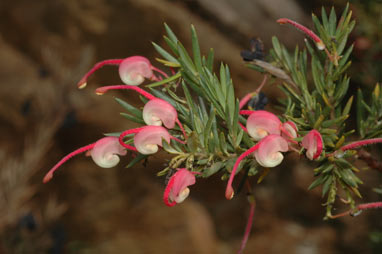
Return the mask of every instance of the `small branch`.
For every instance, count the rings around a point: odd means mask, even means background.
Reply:
[[[365,161],[370,168],[377,170],[381,172],[382,172],[382,162],[378,161],[377,159],[373,158],[371,154],[365,150],[359,150],[358,153],[358,159]]]
[[[342,213],[335,215],[328,216],[329,218],[334,219],[349,215],[352,216],[356,216],[360,214],[363,210],[372,209],[377,209],[382,208],[382,202],[374,202],[370,203],[367,203],[358,205],[356,208],[357,209],[351,209]]]

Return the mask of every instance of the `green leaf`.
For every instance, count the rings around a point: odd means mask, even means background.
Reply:
[[[335,34],[337,23],[337,19],[336,14],[334,8],[335,7],[332,7],[329,17],[329,34],[332,36],[336,35]]]
[[[149,155],[145,155],[138,153],[140,154],[136,154],[138,155],[132,160],[130,162],[126,167],[127,168],[129,168],[133,166],[137,163],[147,158],[148,156]]]
[[[208,70],[212,72],[213,68],[214,56],[214,51],[211,47],[209,53],[210,54],[208,54],[206,66],[208,69]]]
[[[165,29],[170,40],[176,45],[178,42],[178,40],[176,36],[171,29],[166,23],[164,23]]]
[[[184,47],[179,41],[178,44],[177,43],[180,58],[179,61],[184,69],[185,69],[191,72],[193,76],[197,75],[196,69],[194,64],[192,60]]]
[[[179,64],[178,60],[175,58],[160,46],[154,42],[152,42],[153,45],[157,52],[161,55],[167,60],[171,62]]]
[[[208,142],[210,138],[211,130],[213,122],[215,119],[215,109],[212,107],[211,106],[210,113],[208,119],[208,120],[204,129],[204,137],[205,147],[207,147],[209,143],[210,142]]]
[[[140,119],[142,119],[142,111],[128,103],[121,99],[117,98],[114,99],[122,106],[122,107],[135,116]]]
[[[202,62],[201,57],[199,44],[197,35],[195,29],[195,28],[192,24],[191,27],[191,32],[192,46],[194,61],[196,67],[199,72],[201,72],[202,68]]]
[[[202,176],[203,177],[207,178],[218,172],[219,170],[225,166],[225,163],[221,162],[223,161],[219,161],[212,164],[212,166],[208,168],[203,171]]]
[[[140,118],[130,115],[126,113],[120,113],[120,115],[131,121],[141,124],[145,124],[144,125],[146,124],[142,118]]]

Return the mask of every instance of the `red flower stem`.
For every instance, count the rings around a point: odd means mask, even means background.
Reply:
[[[159,69],[153,66],[151,66],[151,69],[159,73],[166,78],[168,78],[168,75],[166,73]]]
[[[188,138],[186,133],[179,119],[177,117],[176,120],[175,120],[181,130],[183,134],[185,139],[187,139]]]
[[[77,84],[78,88],[82,89],[82,88],[86,87],[88,77],[92,74],[97,70],[106,65],[120,65],[120,63],[125,59],[108,59],[110,60],[106,60],[96,63],[91,70],[87,73],[85,75]]]
[[[238,122],[239,125],[243,130],[244,131],[247,133],[248,133],[248,131],[246,127],[240,122]]]
[[[239,109],[243,108],[253,96],[259,93],[266,83],[268,77],[269,76],[265,75],[262,82],[257,89],[253,92],[249,93],[242,98],[239,103]]]
[[[323,42],[313,31],[302,25],[292,20],[286,18],[282,18],[277,20],[277,22],[280,24],[286,24],[288,23],[295,27],[299,30],[306,34],[309,37],[315,42],[318,49],[321,50],[325,49],[325,46]]]
[[[361,204],[356,207],[356,211],[352,210],[352,209],[336,215],[334,215],[328,216],[332,219],[333,219],[345,216],[350,215],[354,216],[355,214],[355,213],[368,209],[377,209],[382,208],[382,202],[371,202],[373,203],[369,203]]]
[[[288,131],[281,125],[280,128],[281,132],[282,132],[286,135],[288,136],[288,141],[295,144],[298,144],[298,142],[294,140],[294,139]]]
[[[241,115],[250,115],[255,111],[253,110],[240,110],[239,113]]]
[[[170,137],[170,138],[182,144],[186,144],[186,142],[179,139],[173,136]]]
[[[344,151],[356,148],[367,145],[372,144],[378,143],[382,143],[382,138],[375,138],[373,139],[369,139],[357,141],[346,145],[341,147],[340,149],[343,151]]]
[[[129,90],[133,90],[139,93],[143,96],[150,100],[157,98],[141,88],[137,87],[139,86],[123,85],[114,85],[112,86],[106,86],[100,87],[96,89],[96,94],[98,95],[102,95],[108,91],[111,90],[120,90],[124,89]]]
[[[43,179],[43,183],[47,183],[48,182],[53,178],[53,174],[60,166],[73,157],[79,154],[90,150],[94,148],[95,143],[93,143],[86,146],[80,148],[70,153],[64,157],[51,169],[49,171],[44,177]]]
[[[141,128],[130,129],[125,131],[120,134],[119,139],[119,143],[124,147],[133,151],[137,151],[137,149],[136,148],[132,146],[127,144],[125,144],[124,140],[123,142],[124,137],[130,134],[134,134],[139,132],[146,127],[139,127]]]
[[[250,210],[246,227],[244,235],[239,249],[238,254],[242,254],[243,251],[245,247],[249,237],[253,223],[253,220],[256,204],[255,200],[252,194],[251,193],[248,198],[248,200],[250,203]]]
[[[257,143],[257,144],[250,148],[238,157],[235,163],[233,168],[229,179],[226,188],[225,195],[226,199],[232,199],[234,195],[234,191],[232,187],[232,183],[234,179],[236,171],[241,161],[242,160],[249,155],[258,149],[259,145],[261,142],[261,141]]]

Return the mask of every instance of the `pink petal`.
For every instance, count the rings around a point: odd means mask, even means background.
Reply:
[[[119,67],[119,71],[120,77],[123,82],[128,85],[139,85],[143,82],[145,78],[149,79],[153,77],[153,72],[152,70],[150,61],[146,58],[141,56],[133,56],[127,58],[122,61]]]
[[[265,137],[265,138],[261,140],[258,148],[254,153],[256,160],[261,166],[268,167],[274,167],[278,165],[282,162],[283,158],[283,156],[281,152],[287,152],[288,150],[288,144],[286,140],[282,137],[278,135],[272,134]]]
[[[322,151],[323,147],[323,141],[321,135],[317,130],[313,129],[306,135],[304,137],[302,141],[302,146],[307,150],[306,155],[310,160],[313,160],[319,157]]]
[[[157,152],[158,150],[158,146],[162,146],[162,139],[165,139],[169,144],[171,136],[165,128],[160,126],[154,126],[150,125],[148,126],[142,127],[142,131],[141,129],[134,137],[134,144],[137,150],[142,154],[153,154]]]
[[[280,130],[281,122],[277,116],[269,112],[261,110],[257,110],[259,111],[254,111],[248,118],[246,127],[247,127],[249,135],[254,139],[256,140],[260,140],[266,136],[270,134],[275,134],[280,135]]]
[[[163,122],[163,124],[166,128],[170,129],[174,128],[176,119],[177,119],[177,112],[173,106],[169,103],[168,102],[161,99],[153,99],[149,101],[148,101],[144,107],[143,110],[143,118],[146,124],[150,125],[161,126]]]
[[[126,155],[127,151],[121,146],[119,142],[118,137],[106,137],[99,140],[95,143],[94,147],[91,151],[91,156],[94,162],[99,166],[105,168],[110,168],[116,166],[119,162],[120,160],[118,155]]]
[[[288,133],[284,133],[283,131],[282,135],[284,138],[291,139],[297,138],[297,132],[298,130],[296,125],[292,121],[288,121],[282,124],[283,129]]]
[[[182,168],[177,171],[170,179],[168,184],[166,187],[164,194],[164,201],[167,206],[173,206],[177,203],[180,203],[184,201],[184,199],[188,197],[189,191],[188,186],[195,184],[195,175],[191,172],[186,169],[187,168]]]

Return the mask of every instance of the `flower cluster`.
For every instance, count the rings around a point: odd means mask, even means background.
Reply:
[[[133,56],[125,59],[118,59],[106,60],[98,63],[78,82],[78,87],[82,89],[87,85],[87,80],[91,74],[105,65],[119,65],[119,75],[124,85],[103,86],[96,89],[96,94],[102,95],[108,91],[120,89],[134,90],[149,100],[143,108],[143,120],[147,125],[139,128],[131,129],[124,131],[117,137],[105,137],[92,144],[80,148],[67,155],[54,166],[44,177],[43,182],[45,183],[51,180],[55,171],[64,163],[74,156],[87,151],[96,164],[101,167],[106,168],[114,167],[119,163],[119,159],[118,155],[123,156],[127,154],[127,150],[138,152],[144,155],[148,155],[156,153],[162,144],[163,140],[169,144],[172,139],[184,145],[185,142],[171,135],[167,129],[173,129],[177,123],[184,137],[187,140],[187,135],[178,117],[176,109],[168,102],[162,99],[158,98],[138,87],[146,78],[157,82],[163,78],[155,75],[153,71],[160,73],[164,77],[168,77],[166,73],[154,67],[147,58],[140,56]],[[174,206],[168,201],[179,203],[183,201],[188,195],[189,191],[188,186],[195,183],[195,173],[192,173],[185,169],[181,169],[172,176],[165,192],[165,204],[169,206]],[[130,134],[134,134],[134,146],[125,143],[124,138]],[[166,128],[162,127],[163,124]]]

